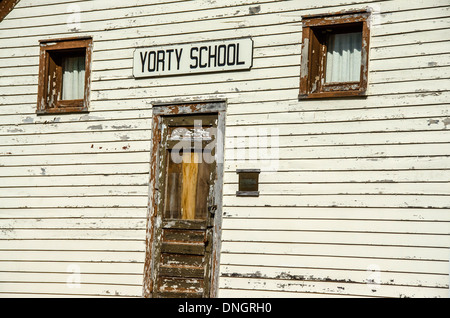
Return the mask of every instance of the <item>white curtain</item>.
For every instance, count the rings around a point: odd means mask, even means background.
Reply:
[[[329,37],[327,58],[326,71],[326,83],[339,82],[357,82],[360,80],[361,62],[362,35],[360,31],[355,33],[351,33],[333,34]]]
[[[85,71],[85,56],[80,56],[78,57],[68,57],[64,59],[63,66],[63,72],[62,95],[62,100],[84,99]]]

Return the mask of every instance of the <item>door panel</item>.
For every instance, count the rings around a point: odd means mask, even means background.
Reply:
[[[211,274],[211,262],[215,205],[216,162],[214,158],[215,152],[215,135],[217,124],[217,114],[212,115],[202,115],[172,116],[162,117],[161,126],[161,142],[159,146],[158,183],[158,188],[160,200],[157,209],[157,223],[155,221],[152,276],[154,284],[152,297],[209,297]]]
[[[173,160],[168,160],[167,176],[166,179],[167,184],[165,202],[165,211],[164,218],[187,219],[206,219],[207,205],[207,198],[209,193],[210,177],[210,168],[208,164],[204,162],[200,162],[201,153],[195,152],[183,153],[181,163],[174,162]]]

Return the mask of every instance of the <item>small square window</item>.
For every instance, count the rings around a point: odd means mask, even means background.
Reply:
[[[310,16],[303,17],[303,38],[300,88],[299,99],[314,98],[324,98],[358,96],[365,96],[367,88],[369,39],[368,19],[370,15],[366,12],[357,12],[355,13],[345,13],[332,15]]]
[[[91,55],[92,47],[92,38],[82,38],[80,39],[69,39],[42,41],[40,43],[41,55],[40,53],[39,87],[37,113],[42,114],[64,113],[77,112],[88,112]]]
[[[259,179],[260,169],[239,169],[236,171],[239,177],[238,191],[236,193],[237,196],[246,196],[259,197]]]

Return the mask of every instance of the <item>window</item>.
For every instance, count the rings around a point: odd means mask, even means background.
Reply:
[[[42,114],[84,112],[88,111],[90,78],[90,71],[92,44],[92,38],[79,38],[75,39],[69,39],[42,41],[40,43],[40,50],[39,87],[37,113]]]
[[[367,88],[369,38],[368,12],[350,12],[331,15],[303,16],[303,32],[300,89],[299,99],[343,97],[354,96],[365,96]]]
[[[238,190],[235,195],[237,196],[259,197],[259,179],[260,169],[237,169],[237,173],[239,177]]]

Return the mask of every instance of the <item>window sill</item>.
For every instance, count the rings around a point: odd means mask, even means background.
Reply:
[[[236,196],[239,197],[259,197],[259,191],[236,191]]]
[[[362,91],[358,90],[359,91],[341,91],[325,92],[315,93],[303,94],[299,94],[298,98],[299,100],[314,99],[344,98],[348,97],[355,98],[359,97],[361,98],[365,98],[368,96],[366,90]]]
[[[64,114],[72,114],[85,113],[89,113],[88,109],[87,108],[77,107],[67,107],[63,108],[49,108],[42,110],[37,110],[36,113],[38,115],[45,115]]]

